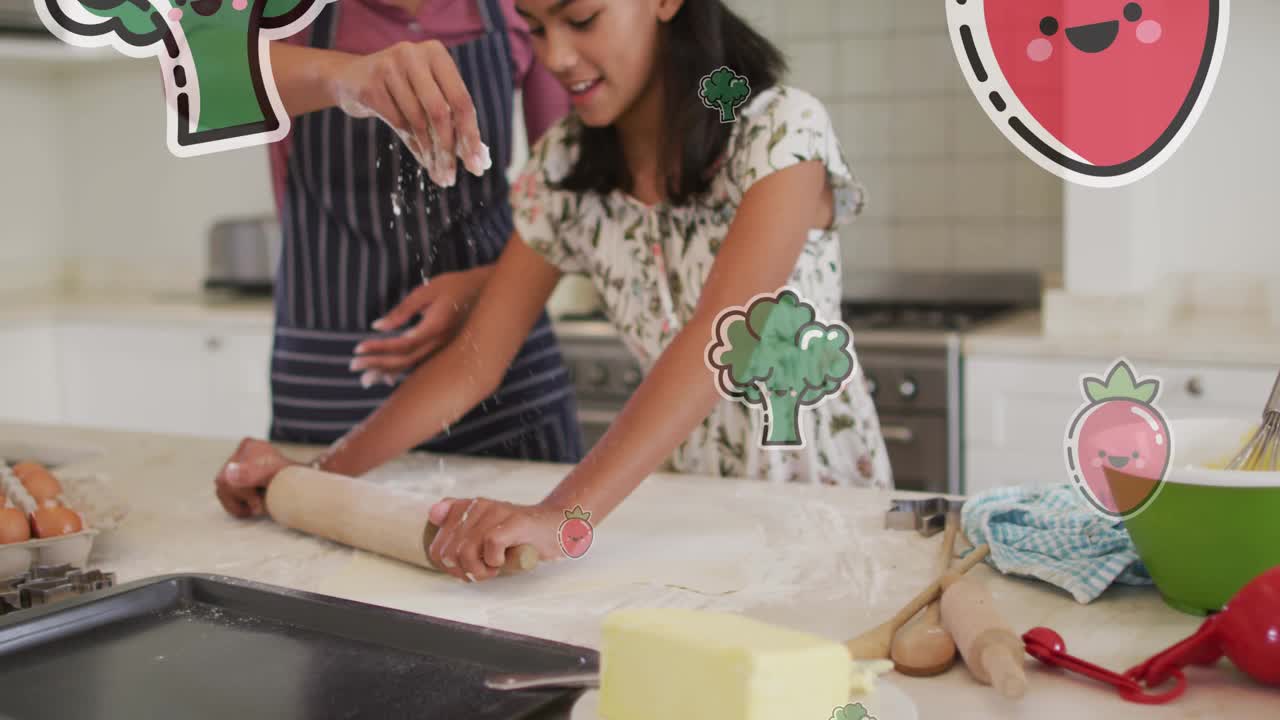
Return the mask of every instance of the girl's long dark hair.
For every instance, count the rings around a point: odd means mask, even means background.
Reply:
[[[659,49],[664,93],[662,110],[665,121],[660,142],[659,168],[665,178],[666,199],[674,205],[684,205],[709,189],[711,176],[708,171],[725,150],[734,125],[720,122],[720,113],[703,106],[699,94],[701,78],[724,65],[748,79],[752,97],[777,84],[788,68],[781,51],[725,6],[722,0],[687,0],[675,16],[661,27]],[[580,152],[574,164],[557,186],[568,191],[608,194],[618,189],[629,192],[634,184],[614,128],[579,126]],[[671,167],[676,156],[672,148],[678,148],[678,167]]]

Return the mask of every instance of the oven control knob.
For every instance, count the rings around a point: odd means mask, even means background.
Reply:
[[[585,373],[585,379],[588,384],[597,387],[603,386],[608,381],[608,373],[604,364],[600,363],[596,363],[588,366]]]
[[[622,376],[622,383],[627,390],[633,390],[638,387],[642,380],[641,373],[637,370],[632,368],[625,371]]]
[[[916,381],[910,377],[906,377],[899,384],[898,389],[900,396],[905,399],[912,399],[918,394],[918,389]]]

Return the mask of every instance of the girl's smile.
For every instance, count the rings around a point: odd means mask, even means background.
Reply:
[[[587,108],[592,100],[598,95],[598,91],[603,87],[603,80],[598,78],[592,80],[588,80],[572,83],[567,85],[571,98],[572,103],[580,112]]]

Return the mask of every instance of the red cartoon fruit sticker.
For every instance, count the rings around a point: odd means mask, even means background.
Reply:
[[[567,556],[574,559],[581,558],[588,551],[593,539],[593,528],[589,521],[591,513],[583,511],[580,506],[575,506],[572,511],[565,511],[565,519],[557,529],[557,537],[563,553]]]
[[[1115,187],[1145,177],[1174,153],[1194,125],[1210,95],[1225,50],[1230,0],[945,0],[954,49],[978,102],[1010,141],[1041,166],[1067,180],[1094,187]]]
[[[1167,421],[1155,404],[1161,382],[1154,378],[1137,379],[1128,361],[1121,359],[1112,366],[1105,379],[1086,375],[1081,379],[1085,402],[1072,418],[1067,430],[1066,457],[1067,466],[1076,487],[1099,513],[1116,519],[1128,519],[1145,509],[1155,498],[1164,482],[1173,455],[1173,441]]]

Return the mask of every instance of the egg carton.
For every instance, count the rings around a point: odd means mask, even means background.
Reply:
[[[51,538],[33,538],[23,542],[0,545],[0,577],[19,576],[37,567],[69,565],[78,568],[86,567],[97,535],[103,531],[116,528],[127,514],[127,507],[110,491],[108,478],[100,474],[51,471],[61,484],[63,491],[56,500],[80,515],[82,528],[79,532]],[[7,466],[0,466],[0,489],[13,505],[28,515],[37,508],[37,502]]]

